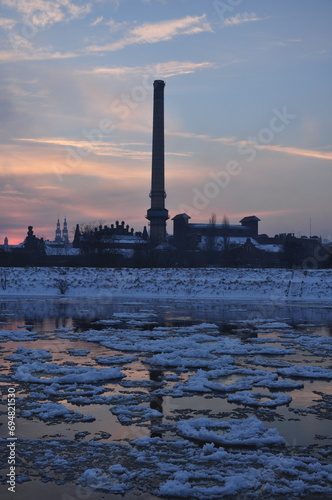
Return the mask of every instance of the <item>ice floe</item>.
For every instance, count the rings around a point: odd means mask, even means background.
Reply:
[[[123,494],[132,487],[131,480],[135,478],[136,474],[131,474],[123,467],[121,467],[121,471],[117,466],[113,466],[108,469],[106,474],[100,469],[95,468],[86,470],[79,479],[79,483],[80,482],[92,488],[114,493],[112,494]]]
[[[261,407],[276,407],[282,405],[288,404],[292,401],[292,397],[288,395],[282,394],[269,394],[258,392],[241,391],[234,394],[228,395],[228,401],[233,403],[234,402],[239,403],[245,405]]]
[[[44,384],[50,384],[57,383],[62,384],[85,383],[97,382],[105,380],[120,379],[125,376],[119,368],[99,369],[91,367],[77,366],[63,366],[52,363],[42,363],[36,360],[36,362],[24,364],[17,367],[13,377],[16,381]]]
[[[180,383],[175,386],[175,389],[184,391],[205,392],[215,391],[225,393],[239,391],[246,389],[250,389],[257,385],[265,385],[277,379],[277,375],[268,371],[248,369],[241,369],[230,365],[233,361],[231,357],[225,356],[229,364],[225,368],[208,370],[199,370],[188,379],[186,383]],[[222,379],[222,381],[213,381],[216,379]]]
[[[15,342],[30,341],[37,340],[42,334],[38,332],[32,332],[28,330],[20,330],[12,331],[4,330],[0,330],[0,342],[14,341]]]
[[[219,500],[223,498],[261,498],[272,500],[279,498],[297,498],[316,495],[326,499],[332,496],[332,465],[324,462],[327,450],[322,449],[319,457],[302,454],[301,450],[288,450],[282,442],[271,445],[260,444],[231,446],[208,443],[198,440],[194,437],[186,438],[180,437],[176,440],[166,440],[156,437],[147,437],[134,440],[128,445],[95,441],[72,441],[60,439],[44,440],[18,440],[17,445],[20,449],[22,478],[25,472],[27,463],[34,471],[39,470],[44,481],[55,481],[64,478],[68,481],[92,488],[87,493],[94,498],[94,491],[111,495],[128,493],[128,498],[149,498],[150,494],[165,498],[189,498],[200,500]],[[267,428],[252,420],[250,427],[253,440],[266,437]],[[195,435],[200,432],[201,427],[188,424],[188,432]],[[234,435],[240,437],[240,426],[244,421],[239,420],[233,427]],[[213,433],[231,432],[231,428],[225,429],[205,428]],[[251,438],[245,427],[243,437]],[[270,434],[269,439],[273,440],[277,435]],[[6,440],[0,440],[1,444],[6,444]]]
[[[67,408],[62,404],[50,402],[44,403],[32,403],[26,403],[26,406],[31,408],[22,412],[22,416],[26,418],[33,417],[37,417],[42,420],[47,421],[60,418],[68,422],[76,421],[85,422],[90,422],[96,419],[93,416],[89,415],[84,416],[83,414],[74,411]]]
[[[118,417],[119,421],[123,424],[130,424],[140,422],[157,418],[162,418],[163,414],[156,410],[144,406],[134,405],[117,405],[111,408],[111,412]]]
[[[311,365],[304,366],[300,366],[295,365],[285,368],[278,368],[277,371],[280,374],[284,376],[303,378],[320,379],[332,379],[332,370],[316,366],[309,366]]]
[[[32,360],[51,360],[53,356],[50,352],[43,349],[27,349],[21,346],[16,349],[15,353],[10,356],[6,358],[12,361],[24,362]]]
[[[267,429],[261,421],[254,417],[251,417],[245,420],[233,420],[217,422],[207,418],[200,418],[191,420],[181,421],[177,424],[177,431],[182,437],[193,439],[207,443],[213,443],[225,446],[250,446],[281,445],[285,444],[285,440],[276,429]]]
[[[119,355],[117,356],[110,356],[96,357],[94,358],[97,363],[103,365],[124,364],[139,360],[137,356],[123,356]]]

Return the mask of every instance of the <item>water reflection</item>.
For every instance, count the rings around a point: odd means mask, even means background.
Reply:
[[[330,326],[324,326],[319,329],[319,334],[323,336],[327,336],[332,337],[332,325]]]
[[[154,393],[153,398],[150,402],[150,407],[152,410],[156,410],[162,414],[163,414],[163,397],[155,394]],[[160,383],[164,377],[164,373],[162,370],[154,369],[149,369],[149,379],[154,382]],[[162,432],[154,430],[160,423],[160,418],[151,418],[150,424],[151,422],[151,430],[150,437],[157,437],[162,438]],[[154,391],[153,386],[150,390],[150,393]]]
[[[60,328],[72,328],[77,332],[93,329],[104,329],[106,325],[95,325],[95,321],[111,319],[114,313],[139,313],[143,310],[157,313],[156,324],[169,327],[191,325],[200,322],[216,323],[223,334],[234,334],[244,340],[250,337],[257,337],[257,331],[249,328],[248,318],[282,321],[295,325],[298,330],[308,331],[308,324],[314,327],[318,335],[332,336],[332,309],[303,306],[279,305],[273,316],[262,317],[262,304],[243,304],[235,302],[207,301],[194,302],[184,301],[168,301],[152,300],[144,303],[130,302],[77,301],[62,299],[57,301],[47,299],[43,300],[5,301],[0,302],[0,330],[15,330],[22,328],[33,331],[53,332]],[[145,424],[123,426],[110,412],[109,406],[96,404],[80,407],[71,406],[75,410],[96,415],[96,422],[89,424],[90,437],[97,436],[101,430],[112,434],[111,440],[122,439],[132,439],[146,435],[163,438],[167,432],[159,431],[161,422],[173,422],[175,417],[200,416],[207,415],[219,418],[231,418],[237,410],[237,418],[255,414],[255,410],[242,407],[238,410],[220,395],[173,398],[156,394],[156,386],[162,382],[170,383],[164,371],[156,368],[147,369],[141,360],[131,363],[125,368],[126,378],[121,384],[105,383],[106,395],[131,395],[135,387],[142,394],[149,391],[150,395],[149,407],[163,414],[163,419],[154,416]],[[51,350],[53,357],[53,363],[75,362],[85,366],[96,366],[94,358],[122,354],[95,343],[82,342],[79,337],[68,340],[43,335],[37,342],[24,342],[24,348]],[[315,434],[328,434],[330,422],[309,414],[305,415],[293,413],[287,408],[278,408],[277,422],[271,416],[271,422],[264,420],[265,425],[276,426],[291,444],[296,440],[304,444],[315,443]],[[307,380],[303,390],[292,391],[293,406],[301,410],[317,398],[313,390],[328,393],[327,382],[312,381]],[[40,435],[41,430],[46,433],[46,424],[34,421],[22,421],[25,436]],[[85,423],[77,423],[72,430],[68,430],[65,424],[59,424],[59,432],[73,439],[73,433],[85,429]],[[70,348],[91,350],[89,356],[73,358],[70,354]],[[302,352],[293,355],[296,363],[304,364],[308,362],[307,354]],[[140,380],[153,382],[149,387],[129,384]],[[6,347],[13,352],[18,348],[16,343],[7,342]],[[309,362],[319,366],[320,362],[318,358],[310,358]],[[183,383],[191,373],[181,373],[181,380]],[[277,337],[276,332],[264,333],[264,337]],[[237,362],[245,365],[246,359],[238,357]],[[148,329],[142,322],[137,328]],[[286,360],[293,362],[292,354]],[[274,342],[273,346],[280,346]]]
[[[157,300],[150,299],[144,302],[117,301],[87,300],[78,301],[67,299],[49,300],[10,300],[0,301],[0,329],[15,329],[19,326],[25,326],[29,329],[47,331],[57,328],[73,328],[77,331],[87,330],[93,322],[102,319],[110,319],[115,312],[128,313],[138,313],[143,309],[152,311],[157,314],[157,320],[160,325],[167,326],[172,326],[176,324],[189,324],[196,321],[202,321],[213,322],[219,325],[226,323],[257,319],[264,320],[274,319],[296,325],[305,324],[314,324],[324,327],[325,335],[332,336],[332,308],[293,304],[293,305],[284,304],[258,303],[252,302],[245,304],[236,301],[228,302],[217,300],[183,301]]]

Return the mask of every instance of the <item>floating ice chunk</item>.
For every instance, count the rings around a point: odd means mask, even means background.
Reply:
[[[36,361],[36,362],[25,364],[18,367],[13,377],[16,380],[26,382],[48,384],[58,383],[63,384],[88,383],[104,380],[109,380],[122,378],[126,376],[121,372],[119,368],[111,368],[99,369],[91,367],[71,366],[72,367],[62,366],[51,363],[43,363]],[[60,376],[53,376],[54,374]],[[34,375],[36,373],[40,375]]]
[[[178,375],[174,374],[168,374],[170,375],[165,375],[164,378],[165,381],[178,381],[180,379]]]
[[[268,445],[276,445],[285,444],[285,440],[280,435],[276,428],[267,429],[261,421],[254,417],[251,417],[245,420],[233,420],[218,422],[212,420],[208,418],[202,418],[184,421],[180,421],[177,426],[177,433],[186,438],[193,439],[209,443],[213,443],[225,446],[254,446],[258,447]]]
[[[212,350],[204,347],[200,347],[192,349],[175,349],[173,352],[156,354],[144,361],[145,363],[158,366],[185,368],[210,368],[210,369],[234,363],[233,358],[228,355],[219,357],[211,355],[209,351]]]
[[[277,369],[277,372],[282,375],[286,376],[303,378],[322,379],[332,379],[332,370],[326,369],[321,367],[311,366],[298,366],[294,365],[286,368],[281,368]]]
[[[111,407],[111,412],[118,417],[119,421],[123,424],[130,424],[144,421],[156,418],[160,418],[164,415],[158,411],[144,406],[134,405],[118,405],[112,408]]]
[[[300,349],[308,351],[313,354],[318,355],[324,356],[328,355],[332,355],[332,338],[327,336],[323,336],[315,334],[312,335],[308,334],[304,335],[300,334],[293,335],[289,334],[285,334],[281,337],[290,342],[293,340],[296,342]]]
[[[284,329],[288,330],[293,328],[288,324],[283,322],[274,321],[270,321],[272,322],[267,322],[265,323],[263,322],[259,324],[259,328],[260,330],[264,330],[268,329],[271,330],[284,330]]]
[[[305,386],[303,385],[305,384],[292,381],[282,380],[276,380],[278,381],[270,380],[272,381],[267,381],[257,382],[253,384],[256,387],[265,387],[271,389],[286,390],[301,389]]]
[[[122,474],[127,472],[127,469],[121,465],[119,464],[115,464],[117,465],[110,466],[108,470],[110,472],[117,474]]]
[[[58,403],[49,402],[47,403],[31,403],[27,405],[33,408],[29,410],[22,411],[22,416],[27,418],[36,416],[44,421],[49,420],[56,418],[62,418],[67,421],[91,421],[96,419],[90,415],[84,416],[83,414],[70,410],[63,405]]]
[[[283,394],[266,394],[258,392],[241,391],[235,394],[228,395],[228,402],[234,402],[242,404],[251,406],[268,407],[275,407],[286,404],[289,404],[292,400],[291,396]]]
[[[196,498],[202,500],[220,499],[225,497],[229,498],[229,496],[235,497],[240,491],[251,491],[259,488],[261,484],[260,472],[250,467],[247,472],[235,472],[227,474],[215,470],[211,471],[205,470],[204,472],[194,471],[179,471],[174,474],[174,479],[171,479],[162,484],[156,493],[160,495],[165,496],[188,498]],[[217,482],[217,486],[212,484]]]
[[[131,488],[131,484],[126,481],[132,479],[137,475],[134,473],[130,473],[128,474],[124,473],[120,474],[117,470],[113,471],[111,466],[107,475],[103,470],[95,468],[96,469],[88,469],[82,474],[78,480],[78,482],[86,485],[91,488],[104,490],[105,491],[116,494],[124,494],[127,490]]]
[[[94,357],[95,361],[99,364],[105,365],[120,364],[124,364],[133,362],[138,360],[138,356],[126,356],[116,355],[118,356],[114,356]]]
[[[262,370],[240,369],[239,368],[226,366],[225,368],[207,371],[199,370],[183,384],[178,384],[174,387],[185,391],[204,392],[217,391],[225,393],[252,389],[256,385],[264,386],[277,379],[277,374]],[[223,383],[219,382],[214,382],[213,379],[217,379],[220,378],[225,379]],[[226,383],[228,379],[230,383]],[[235,376],[237,380],[234,379]]]
[[[258,345],[254,342],[253,344],[249,343],[245,343],[237,338],[223,337],[213,348],[211,351],[213,353],[218,353],[234,355],[252,355],[256,354],[265,355],[280,355],[293,354],[296,352],[294,350],[280,347],[276,347],[267,345]]]
[[[256,358],[248,361],[248,363],[258,365],[272,367],[284,367],[291,366],[291,364],[284,361],[282,361],[271,359],[265,359],[258,357]]]
[[[132,313],[126,312],[120,313],[122,312],[116,313],[117,312],[113,313],[113,317],[126,320],[127,319],[139,319],[143,320],[145,319],[156,318],[157,316],[158,315],[152,312],[142,312]]]
[[[65,384],[53,383],[42,389],[44,394],[50,396],[57,396],[61,395],[62,397],[67,399],[68,402],[72,402],[75,398],[79,399],[85,396],[90,404],[94,404],[94,396],[98,399],[98,395],[104,392],[106,388],[95,385],[85,384]]]
[[[37,332],[32,332],[27,330],[15,331],[0,330],[0,342],[14,341],[16,342],[37,340],[41,335],[41,333]]]
[[[94,468],[96,469],[88,469],[83,473],[79,479],[79,483],[80,482],[87,485],[92,488],[105,489],[109,489],[110,484],[109,477],[106,476],[101,469]]]
[[[207,387],[208,381],[206,372],[202,370],[198,370],[195,374],[188,379],[187,383],[183,384],[180,383],[175,386],[175,390],[179,390],[179,389],[190,392],[212,392],[210,391],[212,390]]]
[[[5,359],[8,359],[12,361],[23,361],[23,362],[27,360],[48,360],[52,359],[52,354],[49,352],[43,349],[27,349],[21,346],[16,349],[15,353],[7,358]]]
[[[109,326],[121,324],[123,322],[119,319],[120,320],[109,319],[105,319],[103,320],[99,320],[92,323],[90,324],[95,325],[111,325]]]
[[[74,333],[74,329],[71,327],[59,327],[54,330],[56,332],[70,333]]]

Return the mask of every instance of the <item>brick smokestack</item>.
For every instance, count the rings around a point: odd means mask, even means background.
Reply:
[[[148,209],[146,218],[150,221],[150,241],[154,247],[166,241],[166,220],[169,218],[168,211],[165,207],[165,197],[166,199],[165,184],[164,155],[164,92],[165,82],[161,80],[155,80],[154,84],[153,119],[152,157],[152,169],[151,190],[150,195],[152,208]]]

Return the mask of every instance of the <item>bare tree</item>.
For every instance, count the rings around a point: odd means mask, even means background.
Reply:
[[[223,262],[225,266],[229,265],[230,261],[230,246],[231,248],[230,241],[230,225],[228,217],[224,214],[222,225],[223,245]]]
[[[216,250],[216,218],[216,214],[212,213],[210,218],[209,220],[209,224],[206,236],[206,246],[208,261],[211,265],[213,263],[214,259],[214,254]]]
[[[0,280],[2,289],[5,290],[7,289],[8,280],[8,276],[9,274],[7,269],[1,269],[0,274]]]
[[[229,237],[230,235],[230,225],[228,217],[225,215],[224,215],[222,224],[223,228],[222,226],[223,243],[224,243],[223,248],[225,253],[227,253],[229,249],[229,245],[230,241]]]

